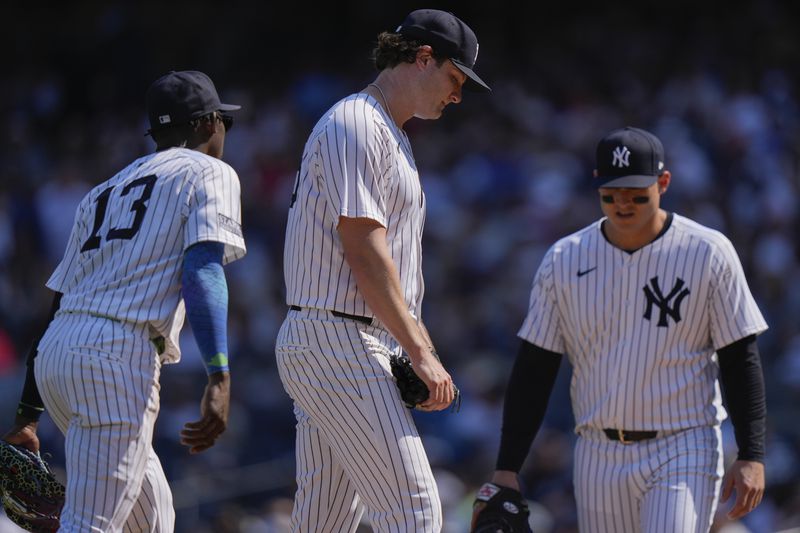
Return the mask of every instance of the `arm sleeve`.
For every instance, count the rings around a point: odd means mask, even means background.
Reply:
[[[186,307],[186,313],[208,374],[229,370],[228,362],[227,333],[228,289],[222,265],[224,244],[215,242],[203,242],[192,246],[185,252],[182,279],[182,293]]]
[[[522,341],[509,381],[505,397],[500,448],[495,469],[519,472],[528,454],[532,443],[543,421],[549,398],[556,380],[560,364],[563,356],[527,342]]]
[[[48,327],[60,305],[62,293],[56,292],[46,321],[39,334],[33,342],[27,357],[26,363],[27,367],[26,376],[18,409],[17,414],[36,421],[44,410],[44,404],[42,400],[35,381],[34,366],[34,362],[37,354],[39,341]]]
[[[720,380],[733,426],[738,450],[738,459],[763,462],[765,453],[766,413],[765,387],[760,358],[755,335],[751,335],[718,350],[720,373]]]

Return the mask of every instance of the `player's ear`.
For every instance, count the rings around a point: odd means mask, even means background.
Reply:
[[[216,133],[217,121],[214,115],[212,114],[197,120],[195,128],[195,133],[203,143]]]
[[[671,174],[668,170],[664,170],[662,174],[658,178],[658,186],[660,194],[664,194],[667,190],[669,186],[671,179]]]
[[[427,65],[429,61],[433,60],[432,47],[429,45],[423,45],[418,48],[416,57],[416,61],[419,66],[423,67]]]

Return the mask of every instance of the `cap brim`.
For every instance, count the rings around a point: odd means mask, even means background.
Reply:
[[[233,111],[241,109],[241,106],[237,105],[227,104],[220,104],[219,109],[217,110],[224,111]]]
[[[471,69],[458,61],[451,58],[451,60],[456,67],[468,77],[464,85],[465,89],[475,92],[492,92],[491,88]]]
[[[613,177],[600,177],[593,179],[597,188],[647,188],[657,182],[659,176],[647,175],[627,175],[629,176]]]

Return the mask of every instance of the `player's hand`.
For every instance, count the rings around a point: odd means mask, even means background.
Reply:
[[[40,442],[36,433],[38,422],[25,420],[18,416],[13,427],[3,435],[2,439],[9,443],[21,446],[37,454],[40,448]]]
[[[429,396],[427,400],[416,407],[424,411],[437,411],[445,409],[453,402],[455,396],[452,378],[444,368],[439,360],[432,352],[428,352],[420,361],[414,363],[414,370],[418,377],[427,385],[429,392]]]
[[[217,372],[209,376],[200,407],[201,417],[199,421],[186,423],[181,433],[181,444],[189,447],[191,454],[199,453],[213,446],[216,440],[225,430],[227,425],[230,401],[230,372]]]
[[[729,468],[723,479],[721,501],[725,503],[735,489],[736,495],[736,502],[727,515],[729,519],[737,519],[743,517],[757,507],[763,498],[765,484],[764,465],[756,461],[737,460]]]

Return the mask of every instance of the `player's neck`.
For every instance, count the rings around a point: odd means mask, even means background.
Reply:
[[[207,155],[212,155],[210,152],[210,147],[207,142],[202,144],[188,145],[189,144],[182,145],[178,145],[170,144],[160,145],[156,147],[155,151],[159,152],[175,148],[182,148],[197,151]]]
[[[647,245],[655,240],[661,232],[667,219],[667,213],[662,209],[658,209],[654,215],[640,226],[630,227],[622,227],[615,225],[608,220],[606,220],[603,226],[603,231],[608,241],[616,247],[626,251],[635,251]]]
[[[369,84],[364,92],[370,95],[377,100],[399,128],[402,128],[406,121],[413,116],[413,112],[408,109],[405,100],[405,92],[396,77],[390,71],[384,70],[378,76],[375,81]]]

